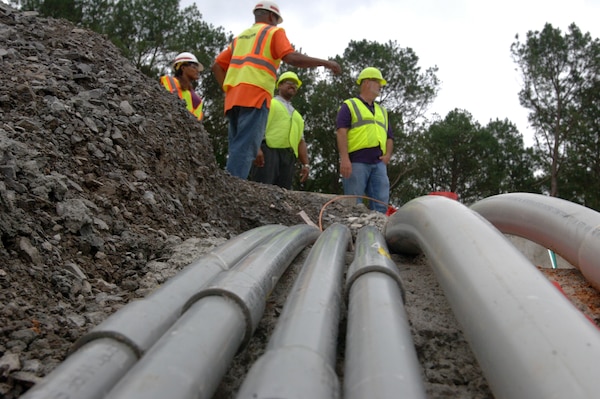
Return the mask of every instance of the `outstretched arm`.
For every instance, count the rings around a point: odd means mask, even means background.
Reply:
[[[323,66],[329,69],[335,74],[341,73],[341,68],[337,62],[313,57],[308,56],[295,51],[284,56],[282,60],[288,64],[300,68],[311,68],[321,66]]]

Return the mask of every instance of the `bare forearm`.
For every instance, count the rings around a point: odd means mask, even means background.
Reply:
[[[347,136],[348,128],[339,128],[336,133],[337,139],[338,149],[340,157],[340,174],[345,178],[349,178],[352,173],[352,165],[349,157],[348,148]]]
[[[342,160],[349,159],[348,146],[347,137],[347,133],[348,129],[344,128],[339,128],[336,133],[336,137],[339,155],[340,155],[340,160]]]
[[[390,159],[393,152],[393,140],[391,139],[387,139],[386,146],[386,155],[390,157]]]
[[[312,68],[316,67],[323,66],[331,70],[336,74],[340,74],[341,69],[337,62],[313,57],[302,54],[297,52],[293,52],[283,57],[283,61],[290,65],[295,66],[299,68]]]
[[[301,164],[304,165],[309,164],[309,162],[307,148],[306,142],[303,140],[299,142],[298,151],[298,158]]]
[[[388,138],[386,142],[386,153],[381,156],[380,159],[387,165],[389,164],[393,151],[393,140]]]
[[[212,67],[212,70],[216,80],[222,89],[223,85],[225,78],[226,72],[219,64],[215,63],[214,63]]]

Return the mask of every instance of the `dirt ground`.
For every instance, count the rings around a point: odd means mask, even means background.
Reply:
[[[294,225],[304,222],[298,213],[302,211],[317,223],[321,215],[324,228],[337,221],[348,226],[354,234],[364,225],[384,226],[385,216],[366,211],[363,207],[334,202],[321,212],[331,196],[286,190],[232,178],[218,168],[210,145],[209,134],[185,109],[177,99],[132,66],[106,38],[66,22],[15,11],[0,3],[0,167],[0,398],[18,398],[61,363],[76,340],[132,300],[143,298],[195,259],[238,234],[266,224]],[[393,255],[406,288],[406,306],[428,396],[432,398],[486,398],[493,397],[425,258]],[[306,248],[290,266],[267,301],[266,313],[249,345],[236,356],[216,392],[214,398],[233,398],[247,370],[264,349],[290,288],[310,249]],[[596,323],[600,325],[600,296],[575,269],[544,270],[545,276],[559,283],[567,296]],[[343,380],[344,318],[340,326],[337,373]],[[348,252],[348,265],[354,254]]]

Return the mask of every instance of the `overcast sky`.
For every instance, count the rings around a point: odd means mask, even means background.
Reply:
[[[302,0],[298,1],[278,0],[278,4],[284,21],[281,25],[294,45],[308,55],[323,58],[341,55],[350,41],[365,39],[382,43],[394,40],[403,48],[411,47],[419,58],[421,70],[437,65],[441,88],[428,113],[438,113],[443,119],[450,110],[459,108],[470,112],[476,121],[485,126],[490,120],[506,118],[513,122],[524,136],[526,145],[532,145],[532,134],[527,121],[528,111],[519,105],[520,76],[510,54],[510,47],[517,33],[522,44],[528,31],[542,30],[546,21],[564,33],[573,21],[584,33],[589,32],[594,39],[600,37],[600,0],[411,0]],[[253,23],[252,9],[258,0],[193,1],[182,0],[180,6],[184,7],[195,2],[205,21],[237,35]]]

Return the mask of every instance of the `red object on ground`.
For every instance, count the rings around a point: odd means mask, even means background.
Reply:
[[[388,205],[386,213],[386,216],[390,216],[394,214],[397,210],[397,208],[392,205]]]
[[[457,194],[453,192],[440,191],[436,191],[434,192],[430,192],[429,195],[434,195],[443,196],[454,200],[458,200],[458,196]]]
[[[558,282],[554,281],[551,281],[551,282],[562,294],[566,296],[566,294]]]

